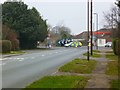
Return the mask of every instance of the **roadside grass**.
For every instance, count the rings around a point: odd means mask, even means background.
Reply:
[[[67,72],[76,73],[87,74],[92,73],[93,69],[94,70],[97,63],[97,61],[93,60],[88,61],[85,59],[80,59],[78,58],[70,62],[59,68],[59,71],[63,72]]]
[[[12,51],[9,53],[1,53],[5,55],[8,54],[23,54],[27,52],[21,51]]]
[[[93,52],[98,53],[102,53],[98,50],[93,50]]]
[[[114,90],[115,89],[120,90],[120,80],[113,80],[109,83],[111,83],[111,88]]]
[[[118,75],[118,56],[114,55],[114,53],[108,53],[107,52],[106,57],[108,60],[112,60],[113,61],[109,61],[107,67],[106,74],[108,75],[112,75],[113,76]]]
[[[89,78],[88,77],[80,76],[73,76],[68,75],[64,76],[46,76],[41,79],[34,82],[26,87],[26,89],[29,88],[84,88]]]
[[[94,52],[93,51],[93,55],[90,54],[92,53],[89,53],[90,57],[96,58],[100,58],[101,56],[102,55]],[[88,53],[85,53],[82,55],[87,56]],[[97,52],[97,51],[96,50],[96,52]]]
[[[109,55],[107,52],[106,57],[108,60],[118,60],[118,56],[113,53],[109,53]]]
[[[114,55],[115,54],[111,51],[112,52],[107,52],[106,54],[106,58],[108,58],[108,60],[112,60],[113,61],[109,61],[107,67],[106,74],[112,76],[112,77],[117,76],[120,74],[120,72],[119,67],[120,67],[118,63],[118,56]],[[116,89],[120,90],[120,80],[113,80],[110,82],[110,86],[113,90]]]
[[[107,75],[116,76],[118,75],[118,61],[112,61],[108,62],[108,64],[106,72]]]

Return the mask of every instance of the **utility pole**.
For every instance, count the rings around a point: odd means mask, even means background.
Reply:
[[[87,45],[87,59],[89,62],[89,0],[88,0],[87,5],[88,9],[87,7],[88,16],[87,14],[88,17],[87,20],[87,25],[88,33],[87,38],[88,36]]]
[[[98,34],[98,17],[98,13],[94,13],[95,16],[96,14],[96,30],[97,34]],[[97,40],[98,42],[98,35],[95,36],[97,37],[95,38],[97,38],[96,41],[96,48],[98,51],[98,45]]]
[[[92,16],[93,12],[92,7],[93,9],[92,4],[92,0],[91,1],[91,18],[90,25],[91,29],[90,27],[91,31],[91,55],[93,55],[93,48],[92,39],[93,35],[92,28],[92,22],[93,24],[92,20]]]

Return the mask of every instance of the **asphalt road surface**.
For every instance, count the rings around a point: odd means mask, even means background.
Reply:
[[[2,88],[23,88],[25,87],[36,80],[43,77],[43,76],[50,75],[55,73],[59,67],[72,60],[75,58],[80,57],[85,51],[86,53],[86,47],[81,47],[79,48],[60,48],[52,50],[40,51],[40,52],[38,51],[33,53],[23,54],[25,55],[15,56],[6,58],[2,58],[5,60],[3,60],[1,65],[2,67]]]

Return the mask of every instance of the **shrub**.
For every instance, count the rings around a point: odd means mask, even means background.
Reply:
[[[1,40],[0,43],[0,45],[2,48],[0,52],[5,53],[10,53],[11,49],[12,46],[11,41],[7,40]]]
[[[120,39],[114,39],[113,42],[113,48],[112,46],[114,54],[116,55],[120,55]]]
[[[118,54],[120,57],[120,38],[118,41]]]
[[[13,40],[11,40],[12,48],[11,49],[12,51],[16,51],[19,50],[19,40],[15,39]]]
[[[113,45],[112,46],[114,54],[117,55],[116,52],[116,39],[113,40]]]

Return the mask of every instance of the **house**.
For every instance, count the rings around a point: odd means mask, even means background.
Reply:
[[[112,34],[113,30],[112,29],[108,29],[102,28],[104,29],[101,29],[97,31],[93,32],[93,41],[92,41],[94,45],[102,46],[106,46],[104,45],[108,42],[111,42],[112,40]],[[83,32],[77,35],[73,36],[73,40],[78,41],[85,41],[87,44],[88,38],[87,34],[88,36],[88,32],[86,31]],[[89,41],[90,41],[90,40],[89,39]]]
[[[93,35],[96,39],[96,41],[95,41],[98,46],[106,46],[104,45],[108,42],[111,42],[112,40],[111,36],[112,38],[112,30],[110,29],[100,29],[100,30],[93,32]]]

